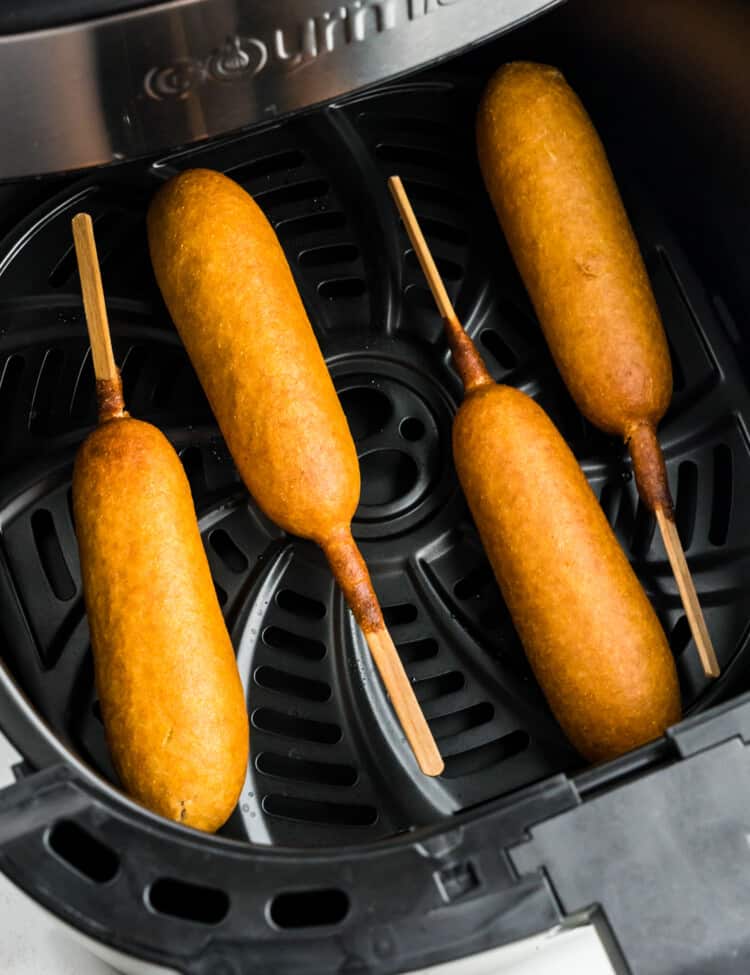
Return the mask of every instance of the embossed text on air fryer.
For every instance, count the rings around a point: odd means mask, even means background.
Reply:
[[[143,79],[146,95],[157,100],[186,98],[197,88],[207,83],[222,83],[253,79],[270,66],[286,72],[296,71],[312,63],[321,56],[347,45],[361,43],[374,35],[389,31],[454,5],[462,0],[353,0],[315,17],[309,17],[293,26],[272,29],[262,36],[246,36],[238,34],[228,36],[222,46],[201,57],[182,58],[170,64],[151,68]]]

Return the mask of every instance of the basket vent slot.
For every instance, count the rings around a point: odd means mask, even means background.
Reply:
[[[457,599],[466,600],[478,597],[486,585],[492,581],[492,573],[488,564],[480,564],[464,577],[455,583],[453,591]]]
[[[203,488],[205,484],[205,469],[204,462],[201,450],[196,446],[191,446],[186,448],[179,454],[187,477],[191,487],[191,491],[195,494],[197,488]]]
[[[446,715],[429,720],[428,723],[436,739],[452,738],[482,725],[492,720],[494,713],[494,706],[489,702],[482,702]]]
[[[68,601],[76,595],[76,587],[65,559],[52,515],[47,509],[37,509],[32,516],[31,523],[33,538],[45,576],[56,598],[61,601]]]
[[[322,267],[334,264],[353,263],[359,256],[359,250],[355,245],[347,243],[325,245],[303,250],[298,257],[299,264],[305,267]]]
[[[296,616],[310,620],[319,620],[324,618],[326,614],[326,607],[322,602],[288,588],[279,590],[276,596],[276,604],[282,609]]]
[[[320,641],[294,633],[277,626],[270,626],[263,632],[263,640],[269,647],[290,653],[303,659],[311,661],[320,661],[326,656],[326,646]]]
[[[674,656],[678,657],[684,653],[692,639],[691,631],[688,619],[685,615],[681,615],[672,629],[669,638],[670,647]]]
[[[344,920],[349,910],[349,898],[343,891],[336,889],[318,889],[279,894],[273,899],[270,909],[271,920],[278,928],[287,929],[335,925]]]
[[[327,181],[320,179],[313,179],[290,184],[256,193],[256,198],[262,205],[264,209],[271,209],[275,207],[290,204],[295,204],[327,195],[329,188]]]
[[[656,528],[656,520],[643,501],[639,498],[636,510],[631,545],[631,551],[636,558],[645,558],[651,546]]]
[[[420,704],[437,699],[443,696],[460,691],[465,685],[465,676],[459,671],[451,671],[437,676],[418,681],[414,686],[414,692]]]
[[[262,752],[256,759],[256,769],[265,775],[297,782],[344,787],[352,787],[357,782],[358,776],[356,769],[349,765],[320,762],[280,755],[272,752]]]
[[[305,162],[305,156],[300,150],[286,150],[252,160],[227,170],[227,175],[237,182],[245,182],[298,168]]]
[[[194,884],[171,878],[162,878],[152,883],[147,892],[147,900],[150,907],[157,913],[184,920],[209,925],[219,924],[228,914],[230,903],[228,895],[222,890]]]
[[[4,423],[11,417],[15,407],[21,381],[25,366],[25,362],[22,356],[14,354],[6,358],[0,377],[0,417]]]
[[[96,883],[103,884],[113,880],[119,871],[120,861],[114,851],[78,824],[69,820],[62,820],[52,826],[47,837],[48,846],[62,861],[82,876]]]
[[[463,275],[463,268],[456,262],[443,257],[434,256],[435,263],[443,279],[450,282],[459,281]],[[406,253],[404,260],[406,266],[418,270],[421,272],[419,262],[415,253],[412,249]]]
[[[462,228],[448,222],[429,217],[420,217],[419,220],[421,228],[426,237],[442,241],[446,243],[458,246],[465,246],[468,242],[468,233]]]
[[[252,723],[258,729],[272,734],[297,740],[303,740],[321,744],[332,745],[341,740],[342,734],[340,727],[336,724],[314,720],[286,714],[270,708],[260,708],[253,712]]]
[[[355,441],[362,441],[368,437],[383,430],[393,414],[393,405],[387,394],[381,390],[373,387],[355,386],[348,389],[344,389],[340,394],[341,405],[345,412],[352,435]]]
[[[445,758],[445,768],[443,774],[447,779],[453,779],[472,774],[492,767],[521,753],[529,746],[530,740],[529,735],[520,728],[502,737],[477,747]]]
[[[485,329],[481,332],[480,339],[481,343],[487,349],[497,362],[504,369],[509,370],[516,366],[518,361],[517,357],[513,351],[505,342],[497,332],[491,329]]]
[[[454,190],[423,179],[404,178],[403,183],[412,202],[417,201],[446,205],[459,210],[465,206],[466,202],[461,195]]]
[[[248,569],[248,561],[245,555],[232,539],[225,529],[219,528],[211,532],[209,539],[210,545],[228,569],[235,574],[242,574]]]
[[[295,821],[315,823],[322,825],[349,827],[363,827],[375,825],[378,817],[377,811],[374,806],[328,802],[275,794],[268,794],[263,799],[263,809],[268,815]]]
[[[284,219],[276,225],[277,232],[284,237],[311,235],[316,235],[329,230],[339,229],[345,227],[347,222],[345,214],[340,211],[322,211],[306,215]]]
[[[383,607],[382,610],[385,622],[389,628],[407,624],[414,622],[418,616],[418,610],[413,604],[407,603],[402,603]]]
[[[425,638],[423,639],[400,643],[396,646],[404,663],[414,663],[436,657],[439,649],[437,641],[433,638]]]
[[[59,347],[46,350],[37,380],[32,406],[29,425],[30,432],[35,435],[45,435],[53,432],[54,419],[58,412],[59,408],[57,393],[65,361],[65,354]]]
[[[698,467],[693,461],[687,460],[680,463],[678,470],[678,483],[675,501],[675,519],[679,535],[686,552],[692,544],[697,510],[698,486]]]
[[[725,444],[719,444],[714,447],[713,454],[713,480],[712,509],[709,533],[709,540],[713,545],[721,546],[726,543],[728,534],[733,500],[732,481],[733,475],[733,464],[731,448]]]
[[[355,298],[360,297],[365,294],[366,290],[365,282],[360,277],[340,277],[322,281],[318,286],[318,293],[321,298],[332,300],[344,298]]]
[[[291,674],[269,666],[262,666],[255,672],[255,680],[261,686],[267,689],[305,700],[317,702],[324,702],[330,699],[331,695],[330,685],[324,682]]]
[[[450,173],[454,172],[457,164],[455,159],[428,147],[412,145],[403,145],[383,142],[376,146],[375,151],[378,158],[385,163],[397,166],[409,165]]]

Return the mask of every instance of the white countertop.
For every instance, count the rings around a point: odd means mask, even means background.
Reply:
[[[0,974],[5,975],[111,975],[116,971],[78,943],[44,911],[0,874]],[[427,969],[418,975],[614,975],[598,937],[591,926],[586,926],[563,932],[549,933],[457,963]],[[13,782],[11,767],[20,757],[0,733],[0,788]]]

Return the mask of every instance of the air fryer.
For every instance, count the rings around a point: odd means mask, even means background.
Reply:
[[[188,58],[161,86],[175,86],[173,122],[160,128],[131,119],[125,150],[106,126],[92,149],[86,123],[109,118],[120,84],[106,63],[93,64],[98,99],[59,63],[47,80],[63,87],[71,138],[45,146],[18,124],[19,107],[3,96],[10,125],[0,190],[0,724],[24,757],[14,785],[0,793],[0,870],[62,921],[123,955],[188,973],[401,973],[460,958],[557,926],[595,920],[618,972],[745,972],[750,943],[746,917],[750,784],[744,737],[750,733],[748,614],[750,524],[744,499],[750,488],[750,390],[747,373],[748,138],[750,13],[745,3],[690,0],[608,5],[572,0],[521,26],[515,22],[546,5],[508,11],[484,32],[507,31],[481,43],[475,2],[465,1],[464,34],[408,53],[413,62],[438,61],[407,72],[404,51],[344,79],[327,75],[323,58],[312,89],[289,73],[274,111],[263,119],[261,100],[201,117]],[[69,220],[84,208],[94,219],[115,349],[130,412],[159,426],[176,446],[188,475],[217,592],[237,653],[251,720],[251,760],[240,804],[215,838],[160,820],[121,794],[106,748],[96,694],[71,509],[71,465],[77,447],[95,422],[94,384]],[[151,194],[173,173],[198,165],[226,172],[254,195],[281,239],[349,421],[362,467],[362,495],[354,526],[396,644],[446,762],[438,780],[422,777],[404,741],[362,639],[317,548],[280,532],[252,503],[232,463],[157,289],[148,259],[144,216]],[[588,769],[566,742],[531,674],[461,495],[451,459],[450,426],[462,393],[431,296],[387,192],[386,177],[402,176],[459,315],[498,380],[525,390],[545,408],[572,447],[664,625],[678,667],[686,718],[663,738],[615,761]],[[679,529],[723,670],[716,682],[704,678],[655,522],[639,501],[624,447],[583,420],[561,383],[482,186],[472,132],[479,91],[494,67],[515,57],[557,64],[581,96],[601,133],[644,255],[671,346],[675,395],[661,430]],[[69,13],[50,2],[17,13],[1,25],[41,53]],[[385,2],[371,16],[396,16],[401,7]],[[118,158],[120,164],[38,176]],[[0,77],[11,45],[0,37]],[[438,3],[423,7],[439,23]]]

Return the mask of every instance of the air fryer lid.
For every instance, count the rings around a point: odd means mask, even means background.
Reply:
[[[0,12],[0,116],[4,135],[0,179],[74,169],[124,159],[202,139],[309,106],[424,65],[518,23],[560,0],[360,0],[335,6],[326,0],[177,0],[161,4],[98,0],[62,4],[56,0],[9,0]]]

